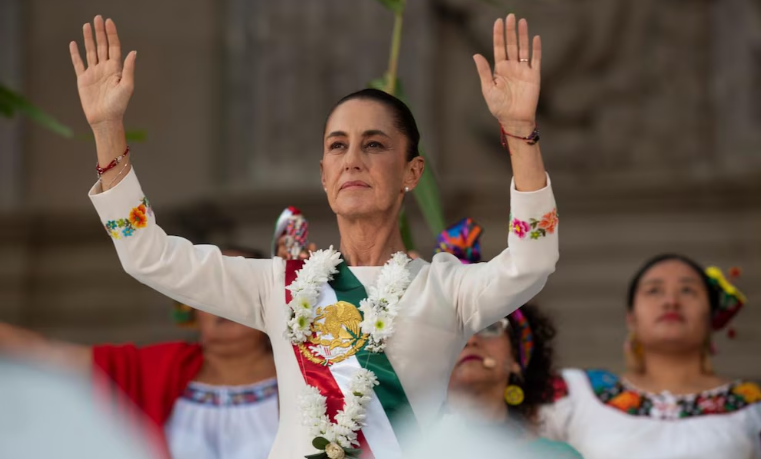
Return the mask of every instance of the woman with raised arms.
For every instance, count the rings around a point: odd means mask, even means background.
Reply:
[[[555,201],[541,157],[535,120],[540,84],[541,44],[535,36],[531,57],[527,22],[511,16],[494,24],[494,70],[480,54],[474,57],[486,103],[501,125],[503,139],[511,154],[514,180],[509,186],[511,218],[507,249],[488,263],[465,266],[449,253],[436,254],[431,263],[407,258],[397,222],[405,195],[415,188],[424,170],[424,160],[418,153],[419,132],[410,110],[399,99],[376,90],[363,90],[346,96],[335,105],[326,122],[320,171],[325,194],[337,220],[341,249],[316,251],[305,262],[223,256],[217,248],[169,236],[160,228],[132,165],[121,122],[134,88],[136,52],[129,53],[123,62],[115,23],[95,17],[93,33],[90,23],[83,26],[87,66],[73,41],[70,48],[83,109],[96,139],[99,180],[89,193],[125,270],[139,281],[183,303],[266,332],[271,338],[278,377],[281,415],[279,431],[270,458],[293,458],[306,455],[325,458],[357,457],[400,458],[410,437],[434,423],[446,398],[450,370],[469,337],[524,304],[541,290],[559,259]],[[545,219],[553,219],[552,232],[538,226]]]

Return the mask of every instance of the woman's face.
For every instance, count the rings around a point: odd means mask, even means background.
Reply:
[[[644,348],[657,348],[673,351],[686,351],[704,346],[710,332],[710,303],[703,279],[689,265],[677,260],[667,260],[652,267],[642,276],[634,296],[633,309],[628,315],[628,325]]]
[[[477,334],[470,338],[460,355],[450,378],[449,389],[457,391],[479,389],[496,386],[504,389],[508,384],[510,373],[520,373],[520,367],[514,358],[511,344],[507,330],[502,327],[502,332],[494,336],[488,337],[481,334]]]
[[[396,214],[400,208],[405,188],[414,189],[423,171],[423,159],[419,157],[407,162],[408,139],[397,128],[389,110],[381,104],[372,100],[354,99],[342,104],[335,109],[329,118],[324,135],[324,152],[321,164],[321,177],[331,208],[337,215],[352,218],[376,214]]]
[[[256,351],[269,346],[269,340],[266,334],[244,325],[198,310],[196,318],[200,334],[199,341],[205,352],[210,352],[227,356],[242,355]]]

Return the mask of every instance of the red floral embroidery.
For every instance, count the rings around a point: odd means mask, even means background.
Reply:
[[[702,411],[703,414],[718,414],[726,412],[726,401],[725,397],[721,396],[717,396],[713,397],[702,397],[698,398],[697,403],[698,408]]]
[[[559,221],[557,214],[557,209],[553,209],[552,211],[544,215],[538,225],[540,229],[541,228],[552,234],[554,231]]]
[[[523,239],[530,230],[530,226],[527,222],[516,219],[513,219],[511,224],[510,231],[520,238]]]
[[[554,209],[542,216],[541,219],[529,218],[529,222],[510,217],[510,231],[522,239],[529,235],[531,240],[537,240],[541,238],[554,233],[559,222],[559,218],[556,207]]]
[[[552,376],[551,381],[553,394],[552,395],[552,400],[557,401],[568,396],[569,392],[568,386],[564,378],[557,376]]]
[[[137,207],[132,209],[129,216],[129,220],[135,228],[144,228],[147,224],[146,207],[142,204]]]
[[[107,232],[113,239],[119,239],[122,237],[129,237],[133,235],[136,229],[145,228],[148,223],[148,215],[152,215],[152,210],[147,198],[141,198],[141,204],[131,210],[127,218],[121,218],[117,220],[108,220],[104,226]]]

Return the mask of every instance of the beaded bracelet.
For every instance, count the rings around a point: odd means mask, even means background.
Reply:
[[[106,172],[112,169],[118,165],[122,160],[128,156],[130,150],[128,145],[126,151],[121,155],[113,159],[107,166],[103,168],[99,166],[98,162],[96,162],[96,170],[99,178]]]
[[[505,149],[509,151],[507,141],[507,137],[511,137],[517,139],[526,141],[530,145],[535,145],[540,139],[538,127],[536,125],[530,135],[526,137],[518,136],[507,133],[504,129],[500,123],[500,136],[502,145]]]

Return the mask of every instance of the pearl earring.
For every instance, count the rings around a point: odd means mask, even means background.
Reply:
[[[409,187],[405,187],[404,189],[405,193],[408,193],[410,191]]]

